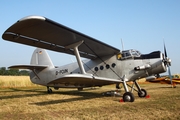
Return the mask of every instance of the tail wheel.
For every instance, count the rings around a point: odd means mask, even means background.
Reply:
[[[138,96],[141,97],[146,97],[147,95],[147,91],[145,89],[141,89],[141,90],[142,91],[138,92]]]
[[[50,88],[48,89],[47,90],[47,91],[49,94],[52,93],[52,89]]]
[[[123,94],[123,101],[126,102],[134,102],[135,99],[133,93],[129,92],[127,92]]]
[[[77,91],[83,91],[83,88],[81,87],[77,89],[79,90]]]

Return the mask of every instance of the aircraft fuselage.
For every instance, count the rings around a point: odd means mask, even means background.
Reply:
[[[156,52],[157,57],[151,58],[147,58],[142,55],[139,57],[133,57],[124,59],[122,58],[118,59],[116,54],[115,56],[110,57],[108,56],[101,59],[89,60],[83,60],[83,65],[85,70],[87,74],[91,74],[92,76],[96,76],[106,78],[121,80],[124,74],[129,81],[133,81],[137,79],[149,76],[153,74],[160,73],[161,73],[167,70],[166,69],[163,62],[162,63],[163,58],[163,54],[160,52]],[[83,83],[80,79],[78,83],[76,80],[74,82],[70,80],[59,80],[62,78],[67,75],[72,74],[81,74],[81,70],[80,70],[77,62],[75,62],[70,64],[58,67],[51,68],[47,68],[41,71],[36,70],[36,73],[37,71],[39,77],[38,77],[32,72],[30,76],[32,82],[37,84],[54,87],[84,87],[101,86],[109,84],[108,82],[105,82],[99,83],[98,80],[96,84],[96,80],[87,81]],[[52,82],[54,81],[59,81],[57,82]]]

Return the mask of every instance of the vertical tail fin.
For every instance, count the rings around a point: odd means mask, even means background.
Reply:
[[[54,66],[49,56],[46,51],[46,50],[39,48],[35,49],[35,50],[33,54],[31,59],[31,63],[29,64],[34,65],[49,65],[49,68],[54,68]]]

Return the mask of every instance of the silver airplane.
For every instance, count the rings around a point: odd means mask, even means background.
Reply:
[[[31,81],[36,84],[47,86],[47,92],[51,94],[52,90],[50,87],[52,87],[57,90],[59,88],[76,88],[79,90],[83,90],[83,88],[99,86],[100,87],[106,85],[115,84],[118,89],[121,82],[122,83],[126,92],[123,95],[123,101],[128,102],[132,102],[135,100],[133,92],[135,90],[138,94],[139,97],[146,97],[147,93],[145,89],[141,89],[137,81],[138,79],[157,74],[165,72],[170,65],[172,61],[165,55],[159,51],[155,51],[151,53],[147,54],[142,54],[138,51],[133,49],[121,51],[118,49],[86,35],[51,20],[47,18],[40,16],[29,16],[23,18],[19,20],[5,31],[2,36],[3,39],[6,40],[23,44],[37,47],[34,52],[31,59],[30,65],[18,65],[10,66],[9,68],[27,69],[31,69],[30,77]],[[68,54],[75,55],[77,60],[77,62],[66,65],[59,67],[54,66],[52,62],[45,49]],[[130,80],[134,83],[131,85],[127,84]],[[81,57],[88,58],[85,60],[81,60]]]

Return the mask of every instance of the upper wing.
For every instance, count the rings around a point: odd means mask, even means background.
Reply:
[[[2,38],[6,40],[24,44],[32,46],[34,46],[51,50],[59,52],[61,52],[74,55],[73,49],[66,49],[65,47],[72,44],[83,40],[84,42],[83,44],[78,47],[79,51],[82,57],[93,59],[93,58],[105,56],[112,55],[116,54],[120,52],[120,50],[104,43],[97,40],[81,33],[62,25],[44,17],[38,16],[30,16],[21,19],[14,24],[4,32]]]

